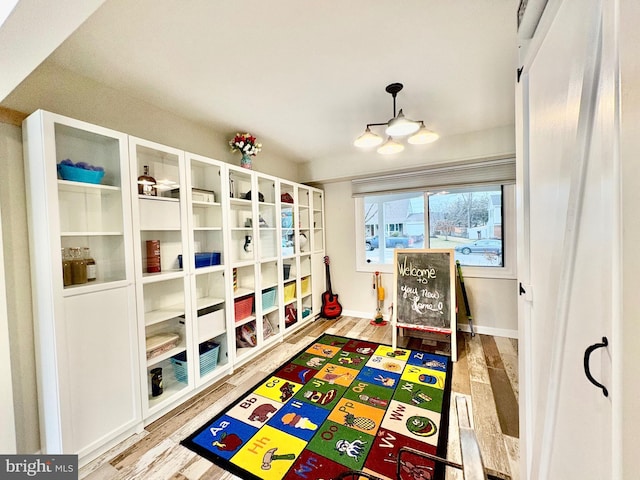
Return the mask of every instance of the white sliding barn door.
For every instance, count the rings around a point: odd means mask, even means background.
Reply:
[[[523,401],[525,478],[533,480],[612,479],[612,420],[611,399],[617,392],[612,388],[611,353],[615,347],[611,337],[612,323],[619,315],[618,280],[620,276],[619,244],[620,240],[617,133],[617,85],[614,37],[613,0],[566,0],[549,3],[547,10],[553,9],[553,20],[547,15],[535,34],[545,38],[534,43],[535,53],[526,58],[520,84],[522,123],[519,144],[520,201],[525,220],[521,223],[519,265],[520,279],[528,292],[520,300]],[[610,345],[593,351],[589,363],[593,377],[608,388],[608,396],[587,380],[583,364],[585,351],[590,345],[602,342],[606,336]]]

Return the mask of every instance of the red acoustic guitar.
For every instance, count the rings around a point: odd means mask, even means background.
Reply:
[[[342,312],[342,307],[338,301],[338,295],[333,293],[331,285],[329,263],[329,257],[325,255],[324,260],[326,268],[326,276],[327,290],[322,295],[322,299],[321,316],[328,319],[334,319],[340,316]]]

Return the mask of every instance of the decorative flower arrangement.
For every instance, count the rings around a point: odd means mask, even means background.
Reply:
[[[254,156],[261,151],[262,144],[257,142],[257,139],[249,133],[245,133],[243,134],[237,133],[233,139],[229,143],[232,152],[238,151],[242,153],[243,157],[245,155]]]

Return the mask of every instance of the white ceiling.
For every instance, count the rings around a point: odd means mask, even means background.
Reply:
[[[392,97],[383,90],[388,83],[401,82],[405,86],[396,101],[407,117],[425,121],[426,125],[444,137],[514,125],[514,81],[516,65],[516,0],[350,0],[346,1],[258,0],[108,0],[50,56],[49,61],[162,108],[225,132],[250,131],[267,147],[271,143],[303,162],[353,154],[353,141],[369,122],[385,122],[392,117]]]

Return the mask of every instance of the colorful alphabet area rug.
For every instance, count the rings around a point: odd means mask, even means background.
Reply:
[[[244,479],[331,479],[345,471],[360,470],[382,479],[396,479],[399,449],[404,446],[435,455],[446,456],[446,444],[450,387],[450,359],[444,356],[405,349],[393,349],[389,346],[332,335],[324,335],[301,352],[182,442],[187,447],[223,468]],[[412,453],[401,455],[401,479],[429,480],[441,477],[433,462]]]

